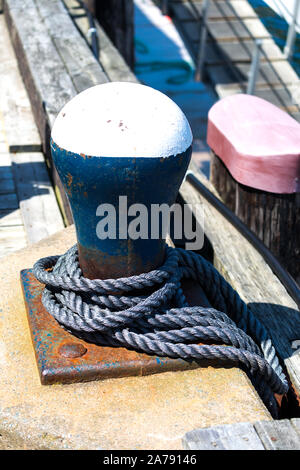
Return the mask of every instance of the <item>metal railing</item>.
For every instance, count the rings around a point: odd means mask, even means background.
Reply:
[[[283,88],[289,97],[291,98],[291,93],[289,89],[270,60],[267,53],[264,49],[262,40],[255,40],[251,32],[236,12],[232,4],[228,2],[229,7],[234,14],[236,18],[245,29],[249,35],[250,39],[251,37],[255,43],[255,48],[252,55],[252,60],[249,73],[248,80],[247,89],[249,93],[254,94],[256,86],[259,71],[261,76],[265,81],[265,82],[270,84],[271,89],[274,94],[283,107],[287,106],[279,90],[278,91],[271,85],[267,74],[264,70],[260,68],[261,59],[263,58],[270,68],[280,84]],[[300,106],[295,103],[297,107],[298,111],[300,111]],[[221,5],[218,5],[218,8],[222,11]],[[297,3],[300,3],[300,0],[296,0]],[[295,9],[294,17],[297,13]],[[298,25],[295,23],[295,27]]]
[[[284,53],[287,59],[290,60],[294,54],[294,50],[297,33],[296,31],[296,27],[299,26],[297,22],[298,17],[300,9],[300,0],[295,0],[294,7],[293,15],[291,23],[289,27],[287,37],[286,44],[284,49]]]
[[[243,26],[249,37],[253,39],[255,46],[253,53],[246,88],[246,92],[254,95],[256,87],[259,71],[261,76],[265,81],[266,83],[270,83],[267,73],[260,67],[261,59],[264,59],[266,64],[268,64],[279,83],[283,88],[289,97],[291,98],[291,93],[286,84],[282,79],[270,60],[267,53],[264,49],[262,40],[256,39],[238,14],[230,2],[226,2],[230,8],[235,19]],[[205,44],[203,40],[200,36],[198,52],[202,51],[200,57],[198,56],[196,71],[196,77],[197,79],[197,74],[202,75],[205,62],[205,45],[208,34],[207,19],[206,17],[206,27]],[[240,84],[242,82],[241,73],[236,70],[228,58],[228,66],[233,74],[237,76],[237,80]],[[280,93],[270,84],[272,91],[283,107],[286,105]],[[216,2],[216,5],[222,15],[226,18],[226,15],[220,2]],[[231,22],[231,28],[238,38],[239,34]],[[202,20],[201,16],[194,11],[195,14],[200,24]],[[249,48],[241,42],[241,44],[245,49],[246,53],[249,54]],[[295,9],[294,16],[296,17],[298,10]],[[296,104],[298,110],[300,111],[300,106]],[[297,26],[297,23],[294,24],[294,30]],[[300,3],[300,0],[296,0],[297,3]],[[199,68],[199,64],[202,69],[201,71]],[[192,5],[192,1],[189,3]]]
[[[205,60],[206,45],[208,32],[207,22],[208,18],[210,0],[204,0],[202,11],[200,38],[197,60],[196,64],[195,81],[201,81],[203,76],[203,72]]]
[[[247,94],[253,95],[255,92],[260,63],[260,59],[262,51],[262,41],[258,38],[255,42],[255,48],[253,52],[251,65],[249,75],[247,87]]]
[[[205,61],[206,49],[206,45],[208,33],[208,28],[207,24],[210,2],[210,0],[204,0],[201,13],[201,27],[197,59],[196,64],[195,81],[201,81],[203,77],[203,72]],[[254,51],[252,55],[252,59],[248,81],[247,88],[247,94],[254,94],[255,91],[257,78],[259,69],[261,52],[262,41],[258,39],[255,42],[255,47]],[[239,21],[241,19],[233,9],[234,14]]]
[[[263,46],[264,44],[261,39],[256,39],[245,23],[238,14],[231,3],[226,1],[227,4],[232,12],[232,15],[243,27],[255,45],[254,51],[252,52],[251,63],[247,80],[246,87],[242,76],[242,72],[236,69],[229,58],[225,58],[228,69],[232,75],[236,77],[237,82],[242,84],[243,89],[249,94],[254,94],[256,88],[259,73],[261,77],[269,86],[272,92],[282,107],[286,107],[286,100],[278,90],[271,83],[267,72],[260,66],[262,58],[268,66],[286,93],[289,98],[293,100],[290,90],[270,60],[266,51]],[[204,69],[207,51],[207,39],[209,35],[208,20],[210,4],[210,0],[203,0],[203,4],[201,12],[195,8],[192,0],[189,0],[189,5],[201,28],[196,58],[195,71],[195,81],[203,80]],[[295,0],[294,20],[290,27],[285,52],[286,59],[288,58],[286,54],[289,53],[289,58],[293,50],[296,37],[297,18],[300,6],[300,0]],[[226,13],[223,8],[221,2],[215,3],[222,16],[226,17]],[[164,8],[169,12],[170,4],[167,0],[161,0],[161,4],[164,4]],[[239,34],[232,21],[230,25],[238,39]],[[248,46],[241,41],[241,45],[249,55]],[[297,107],[297,112],[300,112],[300,105],[294,102],[293,104]],[[217,44],[212,35],[211,39]]]

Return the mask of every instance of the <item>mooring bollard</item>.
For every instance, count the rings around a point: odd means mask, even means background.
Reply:
[[[265,244],[278,258],[289,272],[297,279],[300,274],[300,200],[300,124],[286,113],[265,100],[252,96],[238,94],[226,98],[215,104],[209,112],[207,141],[213,152],[211,168],[211,180],[225,203]]]
[[[182,112],[174,102],[158,91],[143,85],[128,83],[110,83],[93,87],[81,93],[66,104],[57,117],[52,131],[51,146],[53,158],[69,199],[76,228],[80,265],[86,278],[94,279],[116,278],[147,272],[162,264],[165,253],[165,241],[162,236],[150,238],[154,228],[151,216],[151,205],[166,203],[170,206],[174,203],[181,183],[189,163],[191,154],[192,135],[189,124]],[[140,214],[140,239],[130,235],[130,220]]]
[[[166,96],[146,86],[126,83],[112,83],[97,86],[83,92],[69,102],[60,113],[53,127],[51,143],[54,161],[69,197],[77,233],[77,244],[60,256],[51,256],[37,260],[32,270],[24,270],[21,274],[26,305],[42,383],[69,382],[154,373],[192,368],[197,365],[191,359],[238,365],[243,364],[253,372],[262,398],[276,416],[278,409],[272,392],[283,394],[287,392],[288,384],[272,346],[265,348],[267,333],[236,292],[208,261],[192,251],[167,246],[165,240],[166,232],[152,212],[153,207],[169,207],[173,204],[190,160],[192,135],[189,125],[182,111]],[[187,281],[199,291],[203,289],[207,295],[205,307],[201,298],[189,300]],[[260,350],[248,334],[263,345]],[[223,344],[200,344],[212,340]],[[74,337],[79,337],[82,342],[74,344]],[[164,357],[163,361],[154,356]]]

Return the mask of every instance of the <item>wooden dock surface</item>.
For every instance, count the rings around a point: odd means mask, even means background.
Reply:
[[[286,369],[294,391],[290,397],[291,403],[295,413],[300,417],[300,329],[299,310],[297,305],[259,252],[244,238],[232,224],[228,221],[186,180],[181,186],[180,193],[185,202],[202,209],[203,217],[198,222],[204,231],[212,251],[212,256],[214,265],[248,305],[251,310],[264,325],[270,334],[275,348],[282,363]],[[202,184],[216,196],[220,198],[217,192],[201,170],[200,165],[202,160],[196,163],[193,158],[190,167]]]
[[[253,52],[255,48],[255,40],[259,38],[262,42],[262,53],[255,91],[255,95],[269,101],[287,112],[299,121],[300,117],[300,82],[298,76],[257,15],[247,0],[211,0],[209,4],[208,17],[208,36],[205,57],[205,73],[208,79],[214,86],[219,98],[236,93],[246,93]],[[169,9],[175,23],[182,34],[195,60],[197,60],[201,27],[203,0],[169,0]]]
[[[300,419],[296,418],[291,420],[269,421],[262,421],[254,423],[241,423],[219,426],[203,429],[198,429],[187,433],[183,439],[183,447],[188,450],[300,450]]]
[[[218,98],[210,85],[194,81],[195,67],[194,62],[178,30],[170,19],[162,14],[161,10],[156,6],[152,0],[135,0],[134,5],[135,35],[136,50],[135,59],[135,71],[139,80],[144,84],[159,90],[170,98],[181,108],[188,120],[193,134],[194,144],[206,140],[208,112]]]
[[[30,103],[20,75],[3,14],[0,14],[0,73],[1,77],[0,98],[0,257],[36,242],[64,228],[63,222],[49,177],[43,155],[41,151],[42,145],[32,114]]]
[[[85,37],[87,32],[87,19],[83,17],[84,13],[82,9],[76,7],[74,1],[49,0],[4,0],[3,5],[4,15],[21,74],[31,105],[35,122],[40,134],[44,154],[66,224],[71,224],[73,220],[68,201],[52,161],[50,147],[50,130],[59,111],[68,101],[78,93],[94,85],[108,82],[112,80],[129,81],[135,81],[135,78],[103,31],[96,22],[96,27],[99,35],[100,53],[99,61],[95,58]]]
[[[180,449],[182,436],[192,428],[213,426],[219,424],[272,419],[242,370],[235,368],[200,368],[194,371],[163,374],[145,377],[127,378],[66,386],[44,387],[40,384],[34,360],[19,280],[19,270],[31,266],[40,257],[63,252],[75,241],[74,226],[3,260],[0,277],[4,286],[0,309],[6,314],[1,317],[3,336],[1,340],[7,352],[2,363],[1,425],[2,445],[11,446],[13,441],[16,448],[108,448],[113,449],[144,448]],[[5,0],[6,19],[10,26],[15,48],[18,52],[18,60],[39,128],[43,150],[49,142],[46,128],[66,101],[86,87],[110,80],[120,72],[110,60],[109,43],[107,42],[102,64],[95,63],[79,32],[74,43],[70,19],[63,8],[55,18],[51,11],[61,1]],[[300,337],[299,312],[294,302],[259,254],[211,207],[199,195],[186,181],[180,191],[186,202],[201,204],[205,212],[205,232],[212,244],[215,265],[271,331],[274,343],[287,369],[296,392],[300,392],[300,353],[292,348]],[[40,151],[29,146],[41,143],[28,141],[23,149],[21,140],[17,141],[18,148],[9,151],[8,131],[5,138],[3,130],[0,140],[3,144],[3,180],[4,204],[13,206],[21,200],[27,203],[36,197],[47,197],[49,193]],[[21,218],[20,231],[26,231],[26,219],[30,226],[34,217]],[[36,25],[33,30],[30,15],[34,15]],[[58,33],[64,24],[63,42]],[[127,71],[123,69],[121,77],[125,78]],[[23,204],[15,207],[21,213]],[[43,210],[40,202],[35,210]],[[82,52],[84,61],[77,60]],[[75,21],[79,27],[79,16]],[[41,171],[37,178],[38,167]],[[33,194],[37,188],[38,195]]]

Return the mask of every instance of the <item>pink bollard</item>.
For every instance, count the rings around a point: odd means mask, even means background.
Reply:
[[[279,259],[286,268],[296,279],[300,274],[300,130],[300,124],[283,111],[272,104],[258,97],[241,94],[237,94],[225,98],[216,103],[209,112],[208,120],[207,143],[213,151],[211,169],[211,180],[224,202],[265,244]]]

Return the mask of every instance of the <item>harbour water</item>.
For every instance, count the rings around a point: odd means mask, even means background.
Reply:
[[[135,38],[135,74],[141,82],[162,92],[171,98],[185,113],[191,126],[194,138],[194,146],[207,150],[205,142],[208,111],[217,100],[216,96],[212,88],[201,82],[196,82],[194,78],[195,70],[195,64],[183,40],[172,21],[169,17],[163,15],[161,9],[151,0],[134,0]]]
[[[153,0],[134,0],[135,46],[135,74],[141,82],[165,93],[179,105],[186,115],[191,125],[194,137],[194,143],[203,151],[208,150],[206,143],[207,116],[210,107],[219,99],[210,83],[195,82],[195,63],[187,48],[184,38],[177,29],[171,18],[162,14],[160,3]],[[248,0],[252,6],[280,49],[284,50],[288,29],[288,23],[274,12],[263,0]],[[300,34],[298,34],[295,48],[295,52],[291,62],[294,69],[300,76]],[[288,106],[288,102],[283,99],[282,105]]]

